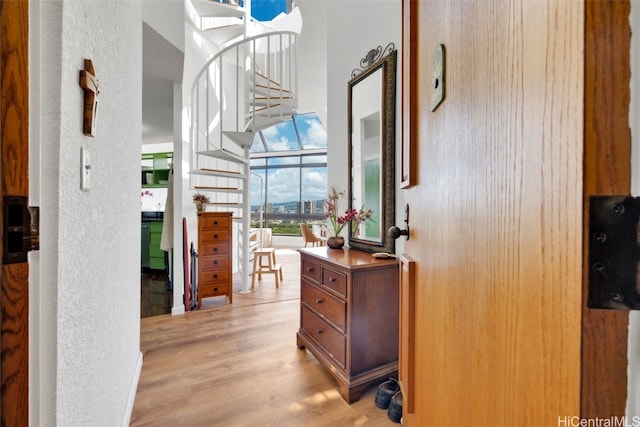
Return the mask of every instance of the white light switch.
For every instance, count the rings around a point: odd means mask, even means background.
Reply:
[[[90,153],[82,147],[81,150],[81,190],[85,191],[89,191],[90,187],[90,172],[91,168]]]

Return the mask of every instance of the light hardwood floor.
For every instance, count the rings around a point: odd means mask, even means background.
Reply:
[[[255,291],[246,295],[235,293],[232,307],[222,298],[205,299],[201,310],[174,317],[165,315],[141,319],[141,350],[145,356],[133,410],[131,426],[348,426],[356,425],[381,426],[399,425],[389,420],[386,412],[374,405],[375,386],[368,389],[359,401],[349,405],[338,394],[336,382],[309,352],[297,348],[295,335],[299,325],[299,254],[293,250],[277,250],[278,262],[283,264],[284,281],[276,290],[272,276],[264,276],[262,282],[257,282]]]

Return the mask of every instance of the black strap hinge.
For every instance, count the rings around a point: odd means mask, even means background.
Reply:
[[[593,308],[633,310],[640,310],[640,199],[628,196],[590,196],[589,216],[588,257],[589,261],[588,284],[588,307]]]

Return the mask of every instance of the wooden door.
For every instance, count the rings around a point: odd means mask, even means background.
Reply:
[[[562,416],[605,417],[624,414],[626,362],[626,326],[624,314],[583,310],[583,199],[592,190],[588,176],[608,182],[606,168],[582,165],[589,151],[623,160],[628,158],[628,134],[604,131],[628,119],[628,76],[623,72],[604,82],[585,60],[596,43],[586,36],[597,24],[606,29],[621,28],[628,42],[628,11],[613,12],[615,2],[587,2],[590,12],[582,2],[548,1],[403,1],[404,49],[408,49],[412,70],[404,70],[404,137],[416,142],[416,185],[403,191],[411,209],[411,239],[405,243],[406,259],[415,259],[414,337],[401,337],[401,347],[413,348],[413,413],[404,413],[405,426],[530,426],[557,425]],[[431,112],[431,57],[438,43],[445,46],[445,101]],[[597,52],[608,52],[598,67],[629,63],[628,43],[614,49],[612,45],[621,40],[596,31]],[[628,186],[628,176],[614,171],[615,192]],[[591,133],[597,131],[626,141],[600,140],[588,144]]]
[[[28,1],[3,0],[0,4],[0,67],[1,84],[0,127],[1,131],[0,144],[1,161],[0,166],[0,196],[28,196],[28,5]],[[0,310],[0,346],[1,350],[0,367],[2,386],[0,397],[0,424],[4,426],[28,426],[28,262],[1,265]],[[5,218],[5,206],[3,202],[0,206],[0,218]],[[0,234],[5,238],[8,232],[0,224]]]

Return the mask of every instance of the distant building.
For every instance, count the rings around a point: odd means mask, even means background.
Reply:
[[[303,205],[303,209],[302,213],[309,214],[313,214],[317,212],[316,201],[317,200],[306,200]]]

